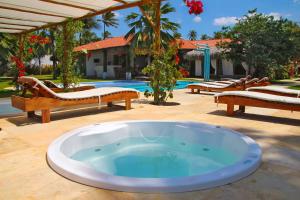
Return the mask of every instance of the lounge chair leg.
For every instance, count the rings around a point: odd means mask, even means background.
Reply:
[[[108,102],[107,105],[108,107],[112,107],[113,105],[113,103],[112,102]]]
[[[245,112],[245,106],[241,106],[240,104],[239,109],[239,111],[243,113]]]
[[[35,111],[28,111],[27,114],[28,119],[29,118],[33,118],[35,115]]]
[[[193,89],[191,89],[191,93],[194,94],[195,92],[195,90]]]
[[[198,88],[197,93],[200,94],[200,89],[199,90]]]
[[[50,109],[46,109],[48,110],[42,110],[42,123],[49,123],[50,121]]]
[[[234,104],[227,104],[227,115],[229,116],[233,116],[234,114]]]
[[[130,110],[131,108],[131,99],[126,99],[125,102],[125,110]]]

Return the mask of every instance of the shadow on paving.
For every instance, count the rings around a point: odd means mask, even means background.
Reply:
[[[260,121],[274,123],[288,125],[293,126],[297,126],[297,128],[300,124],[300,119],[296,119],[281,117],[272,116],[262,115],[247,113],[236,113],[236,115],[234,116],[228,116],[226,115],[226,111],[222,110],[219,110],[211,112],[207,113],[210,114],[220,116],[236,118],[251,120],[256,121]]]
[[[103,113],[121,111],[126,110],[124,110],[124,106],[114,105],[111,107],[103,107],[100,109],[97,107],[88,107],[80,108],[69,110],[64,110],[51,112],[51,121],[56,121],[66,119],[92,115]],[[7,118],[7,122],[8,121],[18,126],[24,126],[41,123],[41,116],[37,115],[36,116],[32,118],[28,118],[25,116]]]

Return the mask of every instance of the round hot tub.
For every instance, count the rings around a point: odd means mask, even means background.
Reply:
[[[80,183],[100,188],[132,192],[177,192],[190,191],[209,188],[231,183],[247,176],[256,170],[261,161],[261,149],[252,139],[232,130],[200,123],[179,121],[121,121],[96,124],[77,129],[65,134],[54,141],[50,146],[47,153],[48,163],[55,171],[65,177]]]

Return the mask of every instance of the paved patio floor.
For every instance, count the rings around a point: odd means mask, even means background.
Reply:
[[[40,124],[38,120],[28,120],[23,116],[0,119],[0,157],[0,199],[6,200],[11,199],[64,199],[93,199],[114,200],[119,199],[123,200],[136,199],[164,199],[173,200],[180,199],[184,200],[195,199],[243,199],[247,200],[262,199],[268,200],[273,199],[299,199],[300,193],[300,112],[281,111],[268,109],[246,108],[246,113],[231,117],[225,115],[226,106],[215,104],[211,95],[190,94],[187,90],[177,90],[174,99],[166,106],[156,106],[149,104],[144,100],[133,103],[133,110],[125,111],[120,107],[104,108],[100,110],[94,107],[74,110],[70,112],[58,112],[52,114],[52,122],[47,124]],[[224,126],[241,132],[255,139],[263,149],[263,162],[259,169],[253,174],[235,183],[207,190],[183,193],[163,194],[147,194],[118,192],[94,188],[70,181],[57,174],[48,166],[45,158],[48,145],[56,138],[68,131],[92,123],[119,120],[135,120],[137,119],[189,120]]]

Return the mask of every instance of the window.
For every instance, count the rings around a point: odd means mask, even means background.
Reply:
[[[94,59],[94,63],[100,63],[100,59],[96,58]]]
[[[119,56],[118,55],[114,55],[113,58],[113,65],[119,65]]]

